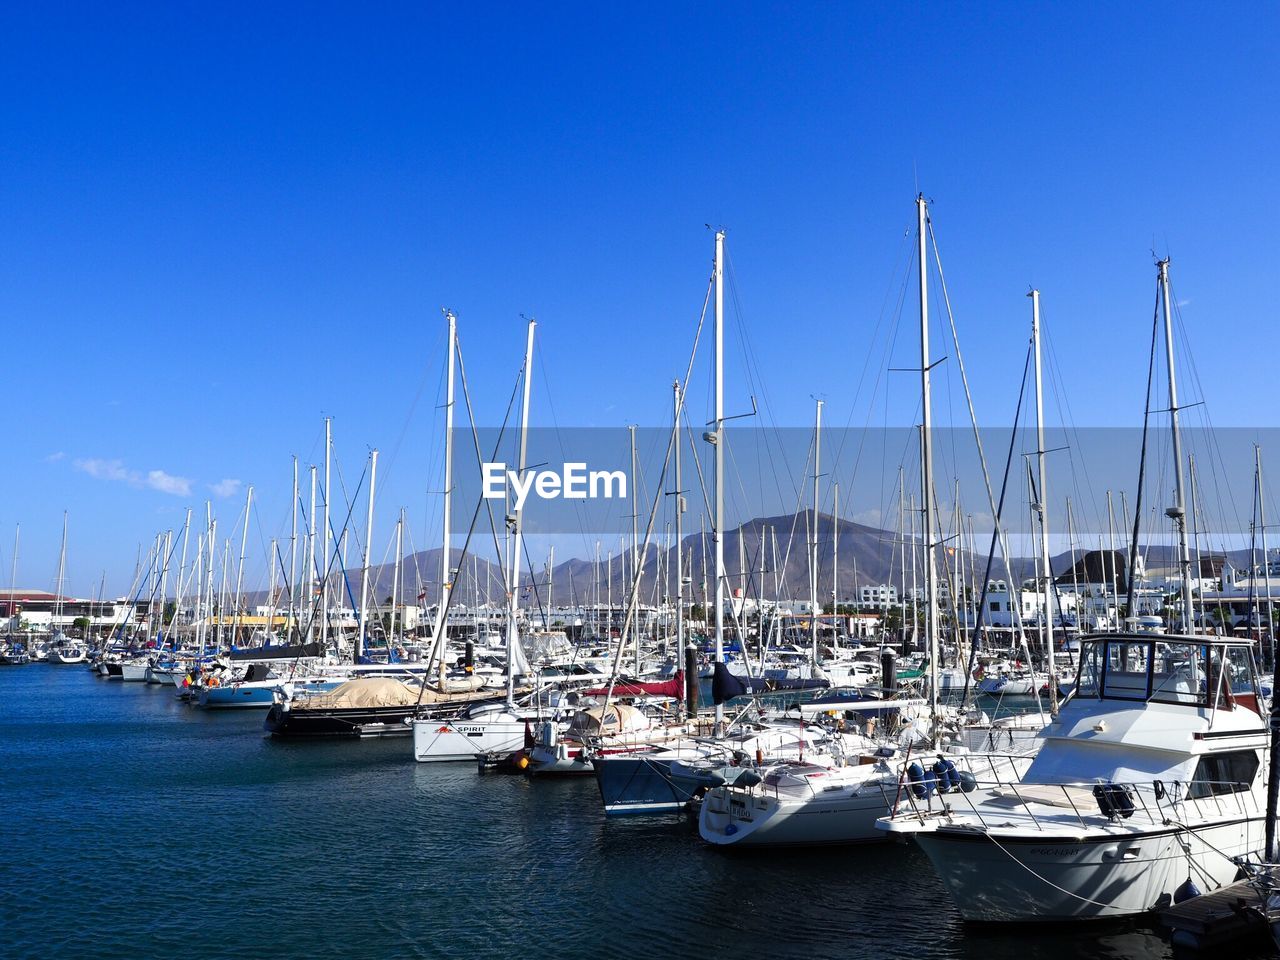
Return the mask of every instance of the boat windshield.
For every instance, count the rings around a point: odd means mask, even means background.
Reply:
[[[1239,700],[1250,697],[1257,703],[1256,674],[1251,654],[1246,646],[1197,643],[1193,641],[1121,636],[1084,642],[1080,660],[1075,697],[1156,702],[1230,708]]]

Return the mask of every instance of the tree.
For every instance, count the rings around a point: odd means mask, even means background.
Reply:
[[[171,624],[176,615],[177,607],[176,601],[167,601],[164,606],[163,611],[163,623],[167,625]]]

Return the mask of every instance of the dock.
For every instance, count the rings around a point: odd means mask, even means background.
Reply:
[[[1159,912],[1161,923],[1169,930],[1174,948],[1190,952],[1205,952],[1243,941],[1268,937],[1266,896],[1263,885],[1254,880],[1244,879],[1169,907]]]

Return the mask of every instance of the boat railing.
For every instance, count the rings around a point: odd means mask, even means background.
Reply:
[[[1120,824],[1154,826],[1184,826],[1188,817],[1218,819],[1260,816],[1261,811],[1249,784],[1238,781],[1179,781],[1119,782],[1101,779],[1080,782],[1028,784],[1017,779],[997,776],[994,780],[974,781],[943,789],[938,780],[912,781],[904,779],[889,820],[913,819],[923,824],[932,819],[952,820],[958,805],[963,804],[985,831],[991,827],[982,811],[987,802],[987,816],[998,811],[1002,819],[1000,826],[1008,826],[1009,808],[989,806],[991,800],[1011,799],[1031,823],[1025,825],[1039,831],[1064,826],[1061,818],[1051,818],[1054,811],[1070,811],[1070,817],[1082,830],[1104,824]]]

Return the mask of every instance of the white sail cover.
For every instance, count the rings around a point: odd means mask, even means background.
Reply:
[[[518,631],[514,623],[509,625],[507,633],[508,655],[509,670],[513,676],[526,676],[532,674],[532,668],[519,639]]]

